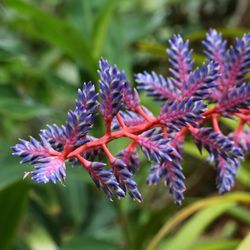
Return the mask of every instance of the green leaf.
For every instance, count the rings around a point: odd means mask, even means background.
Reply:
[[[91,33],[93,26],[94,21],[93,18],[92,4],[92,0],[83,0],[85,1],[79,0],[73,0],[65,2],[68,20],[80,31],[82,35],[87,38],[91,38]],[[90,42],[90,39],[88,39],[88,42]]]
[[[20,100],[12,98],[1,98],[0,101],[0,114],[2,114],[14,119],[18,120],[22,120],[24,121],[35,117],[39,117],[43,115],[48,115],[50,112],[50,110],[44,106],[34,103],[26,103]]]
[[[220,120],[220,121],[228,127],[233,130],[235,130],[238,124],[239,124],[239,120],[237,119],[233,119],[225,118],[221,117]]]
[[[249,209],[247,209],[243,207],[234,207],[230,209],[229,210],[227,213],[232,216],[236,218],[244,223],[248,224],[249,226],[250,224]]]
[[[237,180],[248,189],[250,189],[250,173],[248,167],[247,169],[248,164],[247,160],[246,162],[242,162],[241,165],[241,166],[238,170]]]
[[[235,250],[240,241],[236,240],[222,240],[208,239],[210,240],[205,240],[200,243],[198,243],[191,249],[194,250]]]
[[[60,19],[42,10],[35,6],[21,1],[13,0],[6,0],[5,5],[11,9],[16,11],[16,15],[9,21],[13,28],[17,28],[21,30],[26,34],[42,40],[47,42],[50,44],[59,48],[68,55],[80,62],[81,62],[91,75],[95,77],[96,75],[96,62],[93,60],[91,52],[83,36],[68,22]]]
[[[234,203],[222,202],[222,203],[210,206],[200,211],[187,222],[184,225],[179,231],[175,237],[169,242],[167,246],[164,246],[163,246],[162,250],[165,247],[169,250],[183,249],[189,249],[202,233],[208,226],[211,223],[217,218],[230,208],[231,208],[236,205]]]
[[[109,0],[103,7],[103,8],[98,15],[98,16],[94,25],[93,41],[93,45],[94,57],[98,59],[100,56],[102,52],[107,34],[108,29],[112,16],[116,1],[114,0]]]
[[[250,233],[247,234],[247,235],[240,244],[237,248],[236,250],[249,250],[250,248]]]
[[[228,203],[240,202],[249,204],[250,202],[250,197],[249,193],[245,192],[235,192],[233,193],[227,194],[223,196],[209,198],[198,201],[184,208],[177,213],[166,221],[159,231],[153,237],[149,243],[147,249],[150,250],[156,249],[156,247],[158,244],[169,232],[183,221],[196,212],[201,210],[202,209],[207,208],[213,205],[217,205]]]
[[[21,183],[17,183],[5,189],[0,192],[0,204],[3,204],[0,208],[0,234],[1,238],[0,243],[0,249],[3,250],[9,249],[12,243],[15,238],[15,234],[19,223],[22,217],[24,212],[27,205],[28,197],[28,187],[26,183],[22,182]]]
[[[115,245],[111,242],[100,240],[95,239],[89,236],[80,236],[73,239],[73,240],[63,245],[60,249],[63,250],[83,250],[81,249],[88,250],[98,250],[102,249],[109,250],[116,250],[121,249],[116,245]]]
[[[22,178],[24,171],[23,166],[20,166],[17,159],[13,156],[9,156],[0,160],[0,191],[1,191],[14,183],[19,181],[23,179]]]
[[[201,160],[205,160],[208,156],[208,154],[206,150],[203,150],[201,155],[195,144],[190,142],[185,142],[184,145],[184,152],[196,158]]]
[[[60,185],[56,185],[54,188],[56,192],[60,207],[64,212],[64,218],[65,218],[70,221],[79,226],[84,219],[85,219],[87,214],[88,194],[86,188],[86,184],[82,181],[78,180],[74,180],[67,178],[65,182],[65,186]],[[82,174],[85,174],[83,170]]]

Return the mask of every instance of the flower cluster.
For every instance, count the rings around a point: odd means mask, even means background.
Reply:
[[[152,164],[147,180],[147,184],[156,184],[162,179],[168,188],[176,204],[181,204],[185,186],[181,163],[184,154],[183,147],[185,136],[189,133],[193,138],[199,150],[206,149],[215,165],[217,174],[216,183],[219,193],[227,192],[232,188],[240,161],[250,148],[250,85],[245,78],[250,66],[250,34],[244,36],[240,39],[236,39],[234,45],[228,48],[220,33],[212,29],[208,33],[203,44],[208,61],[199,68],[194,68],[194,63],[188,41],[184,41],[180,35],[175,35],[169,42],[168,56],[171,67],[169,77],[147,72],[139,73],[135,77],[139,90],[145,91],[157,101],[164,102],[160,112],[156,117],[147,108],[141,105],[137,90],[132,88],[124,72],[120,71],[117,66],[110,65],[107,60],[101,59],[99,64],[100,88],[100,99],[91,82],[83,84],[82,89],[78,91],[78,96],[74,110],[70,111],[64,125],[50,125],[40,133],[41,143],[32,137],[30,141],[20,139],[19,143],[13,147],[13,155],[22,157],[21,163],[28,162],[36,167],[33,171],[25,173],[25,177],[31,173],[33,180],[40,183],[63,181],[66,176],[66,161],[80,164],[86,169],[98,188],[102,190],[111,200],[115,197],[121,198],[128,194],[133,199],[141,201],[142,197],[133,176],[139,170],[140,162],[138,155],[139,147]],[[89,134],[99,110],[105,122],[106,132],[101,138],[95,138]],[[221,130],[219,122],[222,116],[230,118],[239,118],[239,124],[235,131],[225,135]],[[131,140],[130,144],[116,155],[112,154],[108,147],[109,142],[124,136]],[[110,167],[101,161],[105,155]]]

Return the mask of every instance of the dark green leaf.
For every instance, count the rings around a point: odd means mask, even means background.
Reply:
[[[21,183],[17,183],[5,189],[0,192],[0,205],[1,203],[0,212],[0,249],[3,250],[9,249],[14,239],[15,234],[19,223],[21,219],[27,205],[28,197],[28,187],[26,183],[22,182]]]
[[[65,244],[61,247],[61,250],[83,250],[81,249],[88,250],[98,250],[102,249],[109,250],[116,250],[120,249],[119,247],[114,244],[113,243],[95,239],[89,236],[80,236],[73,239],[73,240]]]

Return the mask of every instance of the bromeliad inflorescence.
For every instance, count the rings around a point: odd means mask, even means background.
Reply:
[[[148,96],[153,96],[155,100],[164,102],[159,115],[155,116],[145,107],[140,104],[140,98],[135,88],[133,90],[124,73],[115,66],[111,66],[106,60],[101,59],[99,64],[100,88],[100,98],[96,92],[94,86],[91,82],[83,84],[82,89],[78,91],[75,110],[69,111],[66,123],[62,126],[50,125],[40,133],[40,141],[33,138],[29,141],[20,139],[20,143],[13,147],[14,154],[23,158],[21,163],[28,162],[35,166],[35,170],[25,174],[25,176],[31,174],[34,181],[41,183],[63,181],[66,176],[66,161],[80,164],[86,169],[98,188],[102,189],[109,198],[118,197],[124,197],[127,193],[134,199],[141,201],[142,197],[132,176],[139,170],[140,162],[137,151],[139,147],[152,164],[147,181],[148,184],[156,184],[162,179],[167,186],[176,203],[181,204],[185,186],[181,163],[183,156],[183,146],[185,137],[187,133],[191,134],[199,150],[206,149],[215,165],[217,176],[216,182],[219,193],[223,193],[229,191],[233,185],[237,170],[244,153],[250,149],[250,109],[250,86],[245,77],[250,67],[250,34],[244,36],[240,39],[236,39],[234,46],[227,48],[226,42],[222,40],[222,35],[211,29],[203,42],[208,61],[199,68],[194,69],[194,64],[188,41],[184,41],[180,35],[175,35],[169,42],[170,47],[167,52],[171,66],[170,70],[171,76],[166,78],[153,72],[145,72],[136,75],[135,79],[138,84],[138,89],[146,91]],[[106,133],[100,138],[93,137],[89,134],[99,110],[104,119],[106,127]],[[239,124],[236,130],[226,135],[220,130],[219,119],[224,116],[230,118],[239,118]],[[115,156],[108,150],[107,143],[124,136],[131,140],[130,144]],[[106,155],[110,167],[96,159],[101,155]]]

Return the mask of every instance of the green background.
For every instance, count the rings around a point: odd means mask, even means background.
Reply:
[[[235,187],[229,195],[217,196],[215,184],[215,172],[212,166],[205,162],[206,155],[200,156],[192,141],[187,141],[185,159],[183,163],[187,189],[183,206],[179,207],[174,205],[164,184],[148,188],[145,181],[151,165],[142,158],[140,170],[137,174],[136,179],[143,196],[142,204],[127,199],[110,202],[94,185],[87,173],[79,167],[74,169],[68,166],[65,186],[58,184],[39,185],[29,180],[22,180],[23,172],[32,169],[28,165],[20,166],[17,158],[11,156],[10,146],[16,144],[18,138],[26,138],[30,135],[36,137],[40,129],[51,123],[62,124],[66,118],[66,112],[74,106],[77,88],[84,82],[91,80],[98,86],[97,68],[99,58],[102,56],[126,71],[128,77],[133,84],[133,75],[144,70],[153,70],[164,75],[168,75],[168,59],[165,52],[167,41],[174,33],[179,33],[189,40],[194,50],[194,58],[198,66],[205,60],[201,43],[209,26],[219,29],[231,44],[234,38],[250,31],[250,4],[248,0],[154,0],[28,0],[5,0],[0,3],[0,249],[31,250],[51,250],[55,249],[72,250],[112,250],[119,249],[138,250],[142,249],[179,250],[246,250],[250,249],[250,209],[250,166],[247,158],[240,168]],[[157,114],[161,105],[141,95],[143,104]],[[116,152],[128,143],[124,140],[118,140],[110,144],[111,152]],[[93,130],[93,135],[103,135],[103,125],[100,118]],[[229,119],[221,121],[221,126],[225,129],[233,129],[237,124]]]

